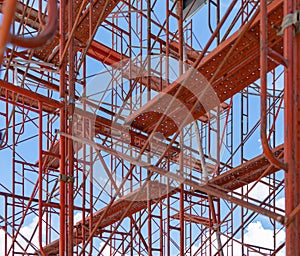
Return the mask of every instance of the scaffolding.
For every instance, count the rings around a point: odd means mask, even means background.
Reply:
[[[0,187],[0,255],[218,255],[222,256],[247,255],[300,255],[299,138],[299,43],[300,1],[296,0],[206,0],[184,1],[174,0],[159,1],[149,0],[48,0],[0,0],[0,57],[0,154],[1,164]]]

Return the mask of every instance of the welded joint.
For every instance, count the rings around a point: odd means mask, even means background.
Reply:
[[[293,13],[289,14],[284,17],[282,22],[281,26],[274,26],[274,27],[277,31],[277,35],[279,36],[283,36],[284,32],[284,30],[288,27],[293,25],[295,28],[295,32],[297,35],[300,31],[300,10],[297,10]]]
[[[75,177],[62,174],[59,174],[58,179],[58,181],[62,181],[66,183],[74,182],[74,178]]]

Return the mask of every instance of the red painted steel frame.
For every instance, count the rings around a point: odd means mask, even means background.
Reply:
[[[300,192],[299,188],[300,176],[299,172],[300,168],[299,153],[300,155],[299,122],[300,118],[299,103],[299,97],[300,91],[299,87],[300,83],[300,74],[299,70],[300,66],[300,54],[299,50],[300,42],[300,35],[296,33],[296,29],[292,24],[284,28],[284,57],[286,58],[288,65],[285,71],[285,122],[286,126],[285,133],[286,138],[285,147],[285,160],[288,166],[285,176],[286,195],[286,212],[288,219],[295,208],[299,206],[300,200],[299,194]],[[300,215],[296,213],[288,222],[286,230],[286,255],[300,255]],[[300,8],[300,2],[296,0],[286,0],[284,4],[284,14],[287,15],[295,14]]]
[[[9,184],[0,183],[0,232],[4,232],[4,249],[6,254],[112,255],[215,255],[275,255],[286,245],[286,255],[300,255],[300,197],[299,178],[300,140],[299,121],[300,46],[297,23],[284,28],[284,36],[277,35],[277,30],[285,16],[300,10],[300,0],[281,0],[267,1],[233,0],[224,14],[220,0],[211,0],[200,11],[207,11],[208,23],[199,24],[207,27],[211,34],[206,41],[198,35],[198,18],[183,22],[184,2],[143,0],[131,1],[102,1],[98,0],[60,1],[57,14],[55,0],[49,1],[49,8],[42,0],[20,1],[15,8],[14,32],[20,36],[30,37],[32,32],[41,31],[36,39],[26,39],[26,46],[36,46],[43,41],[42,47],[29,51],[10,45],[4,54],[0,83],[0,115],[6,126],[1,130],[0,153],[9,151],[12,157]],[[211,85],[219,100],[205,110],[191,90],[198,85],[190,75],[189,66],[193,66]],[[251,222],[265,218],[273,233],[273,244],[268,248],[248,243],[246,235]],[[111,76],[109,96],[99,106],[88,90],[90,78],[97,76],[99,66],[104,68]],[[22,230],[33,215],[38,218],[31,238],[24,237]],[[278,85],[285,66],[284,108],[285,122],[281,121],[283,93]],[[8,40],[8,29],[11,25],[9,18],[0,34],[0,49]],[[261,124],[263,153],[256,153],[256,130]],[[179,61],[177,65],[179,79],[171,83],[170,77],[174,70],[169,57]],[[159,65],[151,59],[142,65],[144,53],[150,56],[166,56]],[[198,122],[197,130],[187,122],[183,106],[191,112],[194,122]],[[160,109],[167,109],[181,121],[180,125],[160,113]],[[262,99],[261,118],[255,123],[257,116],[255,101],[260,95]],[[262,185],[270,192],[255,198],[251,192]],[[34,163],[22,150],[23,145],[32,148],[35,155]],[[286,243],[278,244],[278,233],[286,225]],[[277,205],[285,189],[285,211]],[[170,109],[170,97],[179,101],[181,105]],[[279,144],[282,127],[286,130],[284,144]],[[116,121],[122,114],[123,109],[129,112],[128,116]],[[160,132],[167,137],[162,140],[154,132]],[[102,79],[93,89],[102,87]],[[188,86],[181,86],[184,79]],[[0,12],[4,9],[0,0]],[[206,167],[205,178],[202,171]],[[226,152],[221,154],[222,146]]]

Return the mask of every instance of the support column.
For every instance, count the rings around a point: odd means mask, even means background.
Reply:
[[[65,133],[66,131],[66,111],[65,107],[66,101],[66,92],[65,94],[66,86],[66,82],[65,78],[66,70],[66,66],[64,61],[62,58],[65,45],[65,34],[64,32],[65,24],[66,2],[61,0],[60,7],[60,16],[59,14],[60,22],[59,26],[60,36],[60,46],[59,50],[61,67],[60,68],[60,86],[59,90],[60,96],[60,101],[65,105],[60,110],[60,132]],[[66,251],[66,201],[67,203],[66,196],[66,183],[61,178],[59,182],[60,202],[60,226],[59,231],[60,229],[59,248],[59,255],[65,255]],[[60,175],[61,177],[66,175],[66,141],[64,136],[60,136]]]
[[[288,165],[288,171],[286,172],[285,179],[286,214],[289,218],[292,212],[300,202],[300,120],[300,40],[300,34],[295,34],[295,26],[291,25],[284,29],[284,57],[287,59],[288,65],[285,71],[285,155],[285,161]],[[300,255],[300,214],[296,214],[293,218],[289,219],[289,223],[286,228],[286,255]],[[295,11],[300,9],[299,0],[284,0],[284,13],[285,17],[290,14],[295,13]]]

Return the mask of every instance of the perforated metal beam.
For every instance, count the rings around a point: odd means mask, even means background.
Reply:
[[[226,58],[225,63],[218,72],[215,78],[213,73],[217,72],[219,63],[221,63],[228,52],[232,50],[234,43],[238,40],[243,27],[241,28],[206,56],[202,60],[197,70],[191,74],[185,73],[176,81],[154,98],[130,116],[126,121],[141,130],[148,133],[152,132],[154,128],[164,113],[165,116],[158,126],[156,131],[161,133],[168,137],[173,134],[184,121],[188,111],[191,115],[192,119],[197,119],[218,104],[228,99],[255,81],[260,77],[260,66],[259,29],[260,19],[257,17],[252,25],[238,42],[232,53]],[[282,37],[277,36],[277,32],[274,26],[279,26],[283,17],[283,0],[274,0],[268,7],[268,44],[270,49],[278,55],[283,55],[283,42]],[[272,70],[280,64],[276,59],[270,57],[268,60],[268,71]],[[166,114],[164,111],[170,104],[170,100],[175,98],[175,102]],[[199,105],[194,111],[190,111],[195,104]],[[208,83],[214,76],[214,80],[209,84]],[[203,88],[202,91],[198,88]],[[213,100],[217,97],[218,100]],[[189,120],[184,122],[191,122]]]

